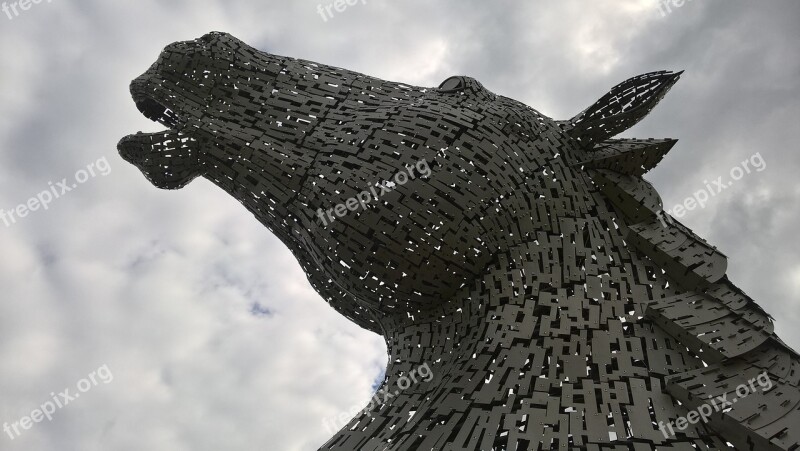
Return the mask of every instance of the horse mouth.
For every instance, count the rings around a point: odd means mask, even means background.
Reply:
[[[151,120],[162,124],[171,129],[176,129],[186,122],[173,110],[151,97],[143,97],[139,99],[135,99],[137,109],[146,117]]]
[[[176,108],[172,108],[156,97],[149,78],[145,75],[136,79],[131,85],[132,96],[137,108],[145,117],[166,127],[164,131],[149,133],[139,132],[122,138],[116,147],[122,158],[140,169],[147,179],[157,187],[165,189],[174,189],[181,188],[202,173],[199,157],[200,147],[196,139],[185,132],[187,121]]]

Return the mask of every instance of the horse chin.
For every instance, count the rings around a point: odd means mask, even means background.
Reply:
[[[162,189],[177,189],[182,188],[204,172],[198,158],[199,150],[199,145],[196,140],[175,130],[167,130],[162,132],[148,133],[139,133],[124,137],[117,146],[120,155],[123,159],[136,166],[153,185]]]

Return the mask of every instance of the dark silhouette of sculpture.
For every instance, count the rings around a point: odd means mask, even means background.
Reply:
[[[410,86],[324,65],[260,52],[225,33],[211,33],[197,40],[169,45],[150,69],[131,83],[132,97],[144,115],[169,127],[165,132],[126,136],[118,151],[157,187],[175,189],[202,175],[232,195],[287,245],[301,264],[314,288],[342,315],[385,338],[390,353],[384,387],[394,387],[398,379],[427,363],[435,376],[392,394],[359,414],[320,449],[331,450],[800,450],[800,358],[775,335],[770,317],[726,277],[726,257],[662,211],[658,192],[642,178],[676,144],[674,140],[611,139],[643,118],[676,82],[680,73],[654,72],[626,80],[572,120],[557,122],[512,99],[493,94],[471,77],[450,77],[438,89]],[[421,168],[422,161],[431,171],[401,182],[395,174]]]

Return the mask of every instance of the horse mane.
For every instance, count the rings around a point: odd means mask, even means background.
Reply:
[[[625,242],[632,251],[651,260],[662,271],[670,284],[679,288],[678,294],[657,299],[646,299],[645,316],[705,362],[707,367],[668,376],[666,390],[686,405],[696,407],[713,394],[728,391],[745,375],[752,376],[757,371],[768,371],[777,378],[778,394],[795,391],[800,367],[799,355],[776,336],[771,316],[726,277],[727,257],[663,210],[658,191],[642,177],[658,164],[678,141],[673,139],[611,139],[617,134],[629,128],[646,116],[677,81],[681,73],[662,71],[637,76],[619,84],[594,104],[570,120],[557,122],[562,130],[580,144],[581,152],[574,165],[589,174],[591,180],[621,219]],[[726,426],[736,428],[736,433],[767,449],[768,443],[755,431],[759,428],[757,415]],[[785,403],[775,417],[789,418],[792,405]]]
[[[624,220],[626,230],[626,243],[659,266],[671,282],[680,287],[684,293],[669,298],[652,300],[647,309],[647,315],[705,361],[712,363],[739,356],[770,340],[793,352],[775,336],[772,318],[755,302],[726,278],[727,257],[689,229],[663,211],[661,199],[656,189],[642,176],[655,167],[678,142],[674,139],[611,139],[616,135],[638,123],[652,110],[678,80],[682,72],[659,71],[633,77],[616,86],[591,106],[570,120],[558,122],[562,130],[579,143],[584,153],[575,164],[588,173],[592,181]]]

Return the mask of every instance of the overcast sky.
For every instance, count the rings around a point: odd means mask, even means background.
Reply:
[[[647,178],[657,186],[667,209],[678,203],[758,153],[765,164],[710,199],[706,207],[687,212],[680,220],[729,256],[729,277],[777,319],[776,330],[785,341],[800,350],[800,202],[798,126],[800,115],[800,1],[693,0],[663,16],[656,0],[514,1],[413,1],[366,0],[324,20],[317,11],[318,1],[152,1],[46,0],[0,17],[0,208],[9,211],[64,179],[84,181],[48,205],[0,229],[0,422],[13,423],[68,387],[73,395],[80,380],[105,365],[113,376],[102,381],[13,440],[0,430],[0,450],[207,451],[316,450],[330,435],[321,420],[366,404],[386,362],[384,341],[336,314],[312,289],[292,255],[235,200],[203,179],[175,192],[158,190],[116,154],[115,143],[127,133],[164,129],[141,116],[128,95],[128,83],[152,64],[165,44],[223,30],[264,51],[308,59],[406,83],[433,87],[452,74],[471,75],[496,93],[515,98],[558,120],[572,117],[625,78],[654,70],[687,70],[682,79],[651,116],[624,136],[681,138],[677,146]]]

